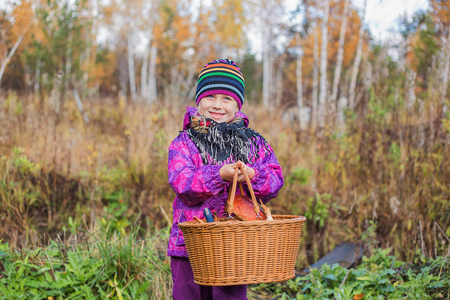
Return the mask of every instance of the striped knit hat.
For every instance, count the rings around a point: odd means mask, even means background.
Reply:
[[[244,89],[245,87],[243,74],[240,69],[234,61],[227,59],[218,59],[213,61],[212,61],[205,65],[199,75],[196,93],[196,104],[198,105],[201,99],[207,96],[217,94],[222,94],[230,96],[236,100],[240,110],[244,102]]]

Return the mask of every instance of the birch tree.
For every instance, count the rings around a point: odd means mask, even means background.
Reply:
[[[356,83],[362,56],[362,49],[364,38],[364,24],[366,9],[367,0],[364,0],[363,8],[362,13],[359,31],[357,49],[355,59],[353,65],[350,84],[349,91],[349,98],[348,102],[350,110],[355,108],[355,95]]]
[[[268,108],[269,104],[269,101],[271,93],[271,80],[272,74],[271,53],[271,44],[270,46],[271,37],[270,26],[264,26],[263,33],[263,105]]]
[[[349,0],[345,0],[343,13],[342,14],[342,22],[340,27],[338,51],[336,65],[334,73],[333,83],[332,88],[332,92],[330,100],[333,106],[337,99],[338,92],[338,88],[340,80],[342,66],[344,50],[345,34],[347,25],[349,6]]]
[[[329,16],[330,0],[322,0],[323,10],[323,16],[321,26],[321,32],[322,38],[321,42],[320,65],[320,80],[319,99],[318,116],[319,126],[324,126],[325,111],[325,107],[327,95],[327,56],[328,34],[328,20]]]
[[[149,7],[150,5],[148,15],[152,16],[145,27],[147,32],[148,40],[144,52],[143,61],[141,69],[141,98],[148,104],[152,103],[156,98],[156,88],[155,65],[156,59],[157,49],[153,42],[153,35],[154,37],[153,28],[156,17],[155,15],[157,2],[154,0],[148,2]]]
[[[319,60],[318,37],[318,28],[313,28],[313,40],[314,38],[313,47],[313,82],[312,95],[311,112],[311,116],[312,128],[316,128],[317,124],[318,111],[317,107],[318,107],[318,92],[319,64]]]
[[[32,39],[25,51],[25,59],[30,75],[34,80],[36,91],[40,86],[60,89],[59,96],[59,100],[63,101],[65,92],[77,82],[82,79],[83,74],[82,61],[81,56],[88,44],[85,38],[84,30],[87,22],[86,16],[88,8],[85,1],[80,0],[72,1],[63,1],[49,0],[40,4],[36,9],[36,21],[37,25],[33,32]],[[45,80],[41,86],[40,80]],[[55,80],[56,75],[60,78]]]
[[[143,62],[141,70],[141,98],[148,104],[155,102],[157,98],[156,81],[156,65],[157,47],[153,44],[152,46],[152,39],[150,39],[149,44],[146,48],[144,53]]]
[[[157,49],[156,45],[152,45],[150,51],[150,59],[148,73],[147,87],[148,91],[148,95],[147,102],[148,104],[152,103],[156,101],[158,97],[157,91],[156,72]]]
[[[301,44],[301,40],[300,35],[298,32],[296,35],[297,54],[296,65],[296,76],[297,98],[297,109],[298,121],[301,128],[304,129],[303,111],[304,107],[303,98],[302,73],[302,66],[303,50]]]
[[[141,82],[140,87],[141,85],[140,92],[141,97],[144,101],[148,101],[148,85],[147,85],[148,67],[150,58],[150,54],[151,40],[150,40],[144,51],[143,61],[141,69]]]
[[[11,48],[8,51],[8,45],[4,45],[3,48],[6,50],[2,53],[0,53],[1,62],[0,69],[0,84],[5,71],[7,66],[23,41],[26,35],[29,35],[30,30],[32,27],[35,19],[34,14],[31,7],[31,3],[27,1],[22,1],[20,5],[15,6],[12,13],[13,21],[13,26],[10,39],[15,41]],[[3,42],[9,39],[5,36],[1,37]]]
[[[286,61],[284,55],[279,56],[279,61],[276,74],[275,81],[275,103],[276,107],[280,107],[282,99],[284,87],[283,89],[283,73],[285,66]]]
[[[91,55],[96,53],[95,52],[96,47],[95,42],[96,35],[98,32],[98,11],[99,9],[98,0],[89,0],[87,4],[87,13],[86,17],[87,21],[85,25],[85,30],[84,34],[87,45],[83,54],[82,58],[83,70],[83,74],[81,84],[81,89],[84,95],[88,95],[88,91],[90,75],[90,69],[95,65],[96,55],[91,60]]]
[[[438,26],[437,34],[440,39],[441,49],[440,59],[440,63],[442,67],[439,73],[441,74],[439,89],[439,108],[444,114],[447,108],[445,104],[445,100],[446,100],[449,81],[450,61],[450,25],[449,2],[447,1],[432,0],[430,4],[432,9],[433,15],[434,20]]]
[[[17,39],[17,40],[10,51],[9,52],[3,60],[1,65],[0,68],[0,82],[1,82],[3,75],[5,71],[6,67],[12,58],[23,39],[26,33],[27,32],[23,32]]]
[[[130,29],[130,31],[127,38],[127,56],[128,68],[129,82],[131,97],[134,102],[137,101],[136,80],[135,82],[136,74],[134,64],[134,56],[133,29]]]
[[[140,42],[142,37],[148,37],[149,31],[151,31],[148,26],[153,27],[153,20],[154,16],[149,17],[153,1],[135,0],[129,0],[127,1],[122,0],[118,1],[113,1],[101,7],[103,17],[102,21],[105,25],[105,29],[110,32],[110,40],[112,47],[116,48],[119,55],[125,56],[125,60],[119,58],[119,71],[121,95],[126,95],[126,86],[128,86],[131,97],[133,101],[138,101],[138,83],[136,79],[139,74],[136,68],[141,56],[135,51]],[[146,89],[146,84],[140,87]],[[123,69],[123,64],[127,65]],[[143,71],[141,67],[141,77]],[[144,74],[148,74],[147,69]],[[149,58],[145,57],[143,61]]]
[[[256,21],[257,30],[261,32],[262,38],[263,78],[263,89],[262,102],[265,107],[269,107],[271,98],[276,97],[275,90],[277,84],[276,75],[274,71],[274,65],[276,53],[275,52],[275,46],[277,38],[277,33],[281,34],[282,30],[281,20],[284,13],[282,1],[278,0],[265,0],[258,2],[254,2],[253,5],[252,19]],[[279,66],[283,64],[281,61]]]

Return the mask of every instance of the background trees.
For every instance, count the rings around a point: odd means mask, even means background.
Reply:
[[[248,81],[247,94],[249,101],[261,101],[265,105],[281,105],[284,109],[301,105],[312,127],[324,126],[323,120],[336,120],[339,106],[354,110],[365,93],[364,77],[367,85],[374,75],[367,57],[378,54],[364,23],[364,10],[356,10],[350,0],[315,1],[305,0],[292,7],[281,1],[231,1],[215,0],[208,4],[202,2],[165,0],[101,1],[91,0],[34,2],[25,0],[10,5],[8,10],[2,12],[2,28],[0,81],[2,89],[32,90],[43,95],[55,88],[55,77],[63,95],[69,87],[76,86],[83,98],[89,95],[110,95],[148,103],[175,97],[183,102],[193,98],[197,71],[205,61],[218,57],[230,57],[246,65]],[[449,51],[448,6],[446,1],[430,1],[430,10],[419,12],[411,19],[399,20],[400,29],[405,41],[404,53],[399,50],[399,58],[386,56],[403,71],[408,72],[409,92],[420,93],[439,91],[439,104],[443,109],[448,86]],[[292,47],[301,49],[301,70],[296,67],[300,62]],[[300,103],[297,93],[301,85],[303,94]],[[440,78],[434,78],[432,69],[439,73]],[[406,65],[402,65],[403,56]]]
[[[282,202],[274,210],[308,214],[304,248],[310,261],[330,249],[336,241],[373,232],[385,246],[395,244],[398,252],[405,256],[413,254],[418,241],[429,249],[437,249],[433,229],[439,223],[448,233],[448,145],[449,123],[448,110],[449,40],[448,1],[430,1],[430,9],[399,19],[399,40],[374,41],[364,21],[364,9],[357,9],[350,0],[299,1],[293,8],[278,0],[213,1],[171,0],[133,1],[53,0],[36,2],[23,0],[12,3],[0,15],[0,87],[0,154],[0,168],[11,173],[4,181],[19,182],[25,185],[0,185],[0,217],[6,208],[11,232],[26,232],[18,238],[40,232],[57,232],[64,218],[75,211],[75,203],[81,203],[77,217],[89,215],[89,226],[95,223],[95,216],[112,201],[122,209],[118,214],[143,212],[142,217],[161,223],[165,220],[161,209],[170,210],[171,189],[166,185],[167,142],[177,133],[185,105],[193,105],[198,70],[209,60],[226,56],[237,61],[246,77],[246,101],[254,105],[244,107],[255,127],[274,144],[287,179]],[[28,219],[16,214],[14,199],[37,189],[40,195],[31,192]],[[38,170],[42,176],[32,172],[23,180],[25,170]],[[66,215],[58,216],[57,210],[70,207]],[[72,179],[83,181],[83,186],[72,186]]]

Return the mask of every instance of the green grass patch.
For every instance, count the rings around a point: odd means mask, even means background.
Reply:
[[[19,249],[14,250],[6,243],[0,243],[0,299],[129,299],[169,299],[171,292],[170,267],[165,253],[169,230],[166,228],[138,240],[136,230],[126,235],[119,233],[111,235],[106,234],[102,231],[88,235],[90,240],[74,245],[64,241],[53,241],[46,247],[31,250]]]
[[[277,296],[277,299],[291,300],[310,299],[389,299],[450,299],[450,258],[441,256],[431,260],[421,260],[422,264],[410,264],[398,261],[396,257],[388,255],[392,249],[376,249],[371,257],[363,257],[363,261],[357,268],[347,269],[335,264],[331,266],[326,264],[319,269],[313,269],[307,274],[280,284],[262,284],[252,287],[253,293],[271,293]]]

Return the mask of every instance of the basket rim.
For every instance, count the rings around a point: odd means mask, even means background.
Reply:
[[[231,221],[226,220],[222,217],[220,222],[213,222],[207,223],[205,219],[201,219],[205,222],[200,224],[198,221],[194,220],[183,222],[178,224],[178,227],[183,228],[194,228],[199,227],[197,228],[210,227],[218,227],[241,226],[255,226],[253,225],[265,226],[276,225],[282,223],[291,223],[302,222],[306,221],[306,217],[302,216],[292,215],[273,215],[274,220],[257,220],[251,221],[229,220]]]

